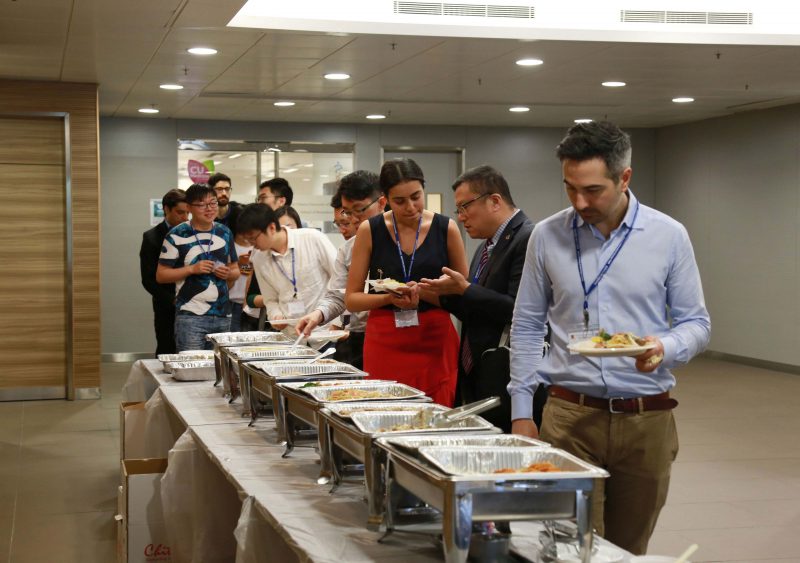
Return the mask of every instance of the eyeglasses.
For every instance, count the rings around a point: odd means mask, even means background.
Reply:
[[[257,197],[257,203],[265,203],[270,199],[268,198],[273,198],[277,197],[272,194],[263,194]]]
[[[214,187],[213,189],[217,192],[230,192],[232,191],[232,187]]]
[[[493,194],[487,193],[476,197],[462,204],[456,206],[456,215],[466,215],[468,207],[475,202],[479,200]]]
[[[219,205],[217,201],[211,201],[213,202],[195,203],[190,204],[190,206],[195,207],[197,207],[203,209],[217,209]]]
[[[258,239],[264,234],[263,232],[259,232],[255,237],[242,237],[247,244],[251,246],[255,246]]]
[[[381,196],[379,196],[374,199],[368,204],[361,208],[350,210],[343,209],[341,213],[342,217],[350,217],[356,215],[360,215],[364,213],[368,208],[375,204],[379,200]]]

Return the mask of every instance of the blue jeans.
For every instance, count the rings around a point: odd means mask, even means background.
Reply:
[[[241,317],[243,308],[243,304],[238,303],[231,301],[231,317],[230,332],[241,332]]]
[[[180,313],[176,315],[175,326],[175,341],[178,352],[189,350],[209,350],[213,349],[213,344],[206,340],[206,335],[211,333],[230,332],[231,317],[207,316],[201,316],[188,313]]]

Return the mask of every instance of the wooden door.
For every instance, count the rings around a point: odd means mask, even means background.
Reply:
[[[66,203],[64,120],[60,118],[2,117],[0,121],[0,314],[3,320],[0,324],[0,400],[47,398],[65,398],[67,383],[67,292],[65,207]]]

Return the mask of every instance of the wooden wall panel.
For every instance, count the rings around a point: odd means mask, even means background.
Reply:
[[[73,311],[72,326],[73,350],[71,361],[75,388],[100,388],[100,214],[98,120],[97,86],[93,84],[0,80],[0,114],[9,115],[36,112],[66,112],[69,116],[69,132],[71,143],[71,192],[73,241],[72,302]]]

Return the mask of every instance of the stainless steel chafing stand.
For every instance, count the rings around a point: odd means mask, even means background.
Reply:
[[[221,353],[223,365],[227,366],[226,370],[231,389],[230,402],[235,401],[241,393],[243,400],[243,415],[249,415],[250,395],[250,381],[244,377],[240,377],[240,364],[247,362],[273,360],[309,360],[319,356],[319,352],[305,346],[294,347],[290,344],[284,343],[270,343],[253,346],[222,348]]]
[[[327,455],[330,459],[334,482],[332,492],[340,485],[344,477],[343,454],[348,454],[364,465],[364,478],[368,509],[367,529],[378,530],[384,518],[384,495],[385,487],[383,477],[385,462],[385,452],[376,446],[376,440],[381,437],[393,436],[474,434],[496,434],[502,432],[480,416],[470,416],[447,428],[415,428],[391,430],[393,426],[413,421],[417,413],[405,411],[391,411],[391,406],[387,405],[386,411],[355,413],[357,423],[347,419],[327,407],[320,412],[320,432],[326,431],[329,435],[326,441],[329,449]],[[442,405],[422,405],[419,410],[429,408],[433,412],[447,410]]]
[[[385,519],[387,536],[397,529],[394,520],[396,509],[392,504],[400,486],[442,513],[442,528],[443,550],[446,563],[466,563],[474,521],[494,521],[575,519],[577,525],[581,562],[590,563],[593,534],[591,526],[591,497],[595,479],[609,477],[607,472],[584,462],[564,451],[553,448],[502,448],[461,446],[456,448],[422,447],[414,453],[388,439],[378,439],[377,446],[386,454],[385,493],[386,502]],[[502,456],[512,458],[520,451],[528,451],[527,458],[552,461],[566,471],[551,473],[508,473],[498,474],[469,466],[492,454],[491,450],[503,450]],[[433,462],[438,449],[439,460],[450,458],[455,469],[447,472]],[[529,450],[540,452],[533,455]]]
[[[266,345],[271,343],[282,344],[290,343],[291,341],[287,336],[279,332],[255,331],[248,332],[232,332],[208,334],[206,337],[208,341],[212,342],[215,362],[216,374],[216,380],[213,386],[218,386],[222,381],[226,395],[231,394],[230,383],[230,379],[228,373],[229,366],[223,362],[222,349],[230,347],[236,347]]]

